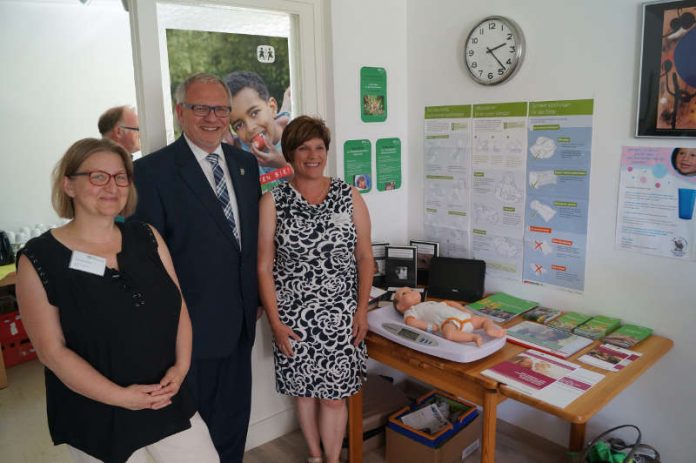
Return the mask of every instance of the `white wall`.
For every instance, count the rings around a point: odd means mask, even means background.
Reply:
[[[617,316],[655,328],[657,333],[674,339],[675,349],[589,422],[588,435],[627,421],[642,427],[646,441],[659,447],[668,462],[690,461],[689,452],[696,452],[692,433],[696,423],[695,360],[696,343],[691,333],[695,324],[696,264],[618,251],[613,248],[621,145],[672,146],[675,140],[633,139],[640,24],[640,0],[557,2],[553,0],[472,0],[404,1],[331,0],[329,14],[333,86],[330,90],[334,125],[333,149],[339,176],[343,170],[342,146],[346,139],[367,138],[374,144],[378,138],[398,137],[402,140],[403,188],[393,192],[370,192],[364,196],[372,215],[374,239],[403,243],[422,234],[422,153],[423,107],[427,105],[545,99],[595,98],[595,108],[586,291],[581,295],[498,280],[488,280],[488,290],[502,290],[549,305]],[[0,95],[0,134],[4,142],[0,171],[0,229],[56,221],[49,202],[48,178],[52,166],[71,142],[83,136],[97,136],[96,120],[105,107],[135,102],[128,17],[117,0],[96,0],[87,8],[74,1],[0,1],[0,60],[5,64]],[[502,86],[487,89],[473,84],[461,69],[459,55],[466,30],[482,17],[497,13],[516,19],[525,32],[528,48],[527,57],[518,75]],[[249,447],[257,445],[292,425],[291,408],[274,393],[268,329],[262,325],[254,352],[255,384]],[[362,124],[359,111],[359,67],[380,66],[387,69],[389,98],[388,119],[383,123]],[[509,401],[499,407],[500,417],[564,444],[569,427],[557,419]],[[696,146],[696,141],[679,141],[679,145]]]
[[[693,437],[696,413],[696,343],[693,332],[696,321],[696,263],[648,256],[617,250],[614,245],[621,146],[696,146],[696,140],[662,140],[633,138],[639,61],[641,14],[641,0],[587,0],[574,2],[551,0],[480,0],[476,1],[442,0],[435,2],[408,0],[407,62],[409,111],[408,129],[411,152],[408,190],[409,234],[418,236],[422,229],[422,157],[423,107],[429,105],[560,99],[594,98],[595,103],[586,279],[585,293],[580,295],[503,280],[487,280],[487,290],[501,290],[551,306],[615,316],[654,328],[656,333],[674,339],[675,345],[671,352],[614,400],[588,424],[588,437],[617,424],[634,423],[642,429],[645,441],[656,446],[663,453],[663,461],[692,462],[696,446]],[[467,31],[478,20],[492,14],[506,15],[519,23],[526,37],[527,57],[519,73],[508,83],[490,89],[474,84],[463,72],[460,56]],[[561,443],[566,443],[568,426],[560,420],[509,400],[499,407],[499,417]],[[393,19],[388,16],[381,18],[383,23]]]
[[[136,104],[128,15],[117,0],[97,0],[86,7],[75,1],[14,1],[0,0],[0,61],[3,65],[0,96],[0,137],[3,141],[0,169],[0,230],[16,231],[22,225],[53,224],[58,220],[50,205],[50,171],[72,142],[85,137],[99,137],[96,120],[106,108],[123,104]]]
[[[373,241],[387,240],[394,244],[408,244],[407,219],[409,212],[406,204],[407,198],[409,169],[413,165],[409,160],[412,147],[407,129],[408,115],[410,101],[407,93],[406,42],[406,4],[400,0],[383,0],[378,2],[366,0],[333,0],[331,4],[331,15],[332,41],[334,118],[335,124],[332,145],[337,161],[338,175],[343,176],[343,144],[348,139],[369,139],[372,145],[373,177],[376,172],[375,157],[376,141],[381,138],[398,137],[401,141],[402,163],[402,188],[394,191],[378,192],[374,184],[372,190],[363,196],[371,213]],[[387,118],[385,122],[363,123],[360,117],[360,68],[364,66],[385,68],[387,73]]]

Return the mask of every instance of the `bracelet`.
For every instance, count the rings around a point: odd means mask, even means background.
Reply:
[[[426,331],[429,333],[433,333],[434,329],[435,331],[435,326],[432,322],[428,322],[427,324]]]

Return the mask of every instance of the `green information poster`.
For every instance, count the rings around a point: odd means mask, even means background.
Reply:
[[[399,138],[387,138],[385,139],[378,139],[376,143],[376,176],[377,174],[376,185],[378,191],[395,190],[401,187],[401,143]]]
[[[362,194],[370,191],[372,187],[371,154],[371,141],[364,139],[362,140],[347,140],[344,144],[344,178],[346,182],[356,187]]]
[[[382,122],[386,120],[387,116],[387,77],[385,68],[369,67],[362,67],[360,71],[360,78],[361,118],[363,122]]]

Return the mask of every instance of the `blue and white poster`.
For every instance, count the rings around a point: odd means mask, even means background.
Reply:
[[[584,290],[592,131],[593,99],[570,100],[530,102],[529,106],[524,247],[523,280],[527,282],[552,285],[578,291]]]

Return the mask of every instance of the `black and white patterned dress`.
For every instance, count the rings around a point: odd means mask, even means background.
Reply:
[[[288,358],[273,344],[277,391],[288,396],[328,399],[339,399],[347,397],[359,391],[366,373],[366,349],[363,343],[357,348],[352,345],[352,324],[357,305],[357,272],[354,254],[357,238],[352,218],[353,208],[351,187],[340,179],[332,178],[326,199],[319,205],[311,205],[288,183],[278,185],[272,191],[276,207],[276,229],[275,238],[276,256],[274,272],[278,309],[281,321],[301,337],[301,341],[291,341],[295,357]]]

